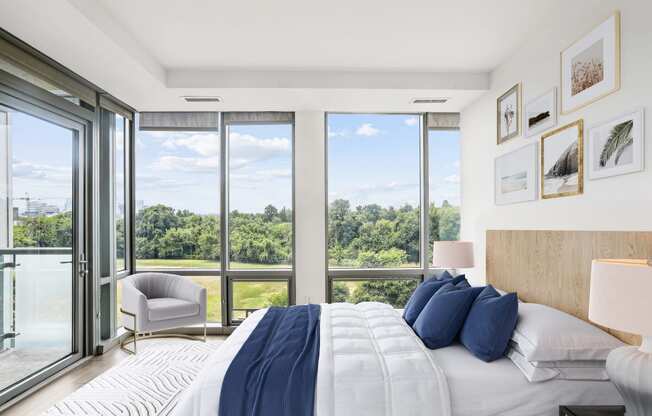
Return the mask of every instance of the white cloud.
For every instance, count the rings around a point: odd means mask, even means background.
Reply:
[[[219,152],[219,135],[215,133],[209,133],[205,134],[195,134],[188,136],[172,137],[168,137],[162,144],[163,147],[169,150],[174,150],[178,148],[187,148],[202,156],[216,156]]]
[[[418,123],[418,118],[416,117],[411,117],[404,120],[404,124],[408,126],[416,126]]]
[[[328,137],[331,138],[341,137],[345,137],[349,135],[349,131],[345,130],[347,129],[335,130],[331,130],[329,126],[328,131]]]
[[[460,162],[461,161],[457,160],[452,163],[453,167],[458,168],[460,168]]]
[[[459,184],[460,182],[460,176],[457,174],[451,174],[453,175],[446,176],[443,181],[454,184]]]
[[[356,130],[356,134],[362,136],[370,137],[378,135],[380,132],[380,130],[376,128],[370,123],[364,123]]]
[[[72,181],[72,166],[62,166],[50,165],[36,164],[29,162],[14,159],[12,166],[12,176],[16,178],[27,179],[36,179],[44,181],[64,182],[68,182]]]
[[[204,173],[218,173],[218,159],[215,157],[200,158],[196,157],[189,157],[169,156],[161,156],[151,167],[156,170],[181,172]]]

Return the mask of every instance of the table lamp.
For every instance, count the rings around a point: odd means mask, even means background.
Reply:
[[[652,414],[652,298],[652,264],[647,260],[633,260],[600,259],[592,261],[591,282],[589,304],[589,319],[602,326],[630,333],[643,335],[641,347],[627,346],[615,349],[608,355],[606,363],[607,372],[621,394],[625,402],[627,416],[640,416]]]
[[[468,241],[435,241],[433,245],[433,266],[437,268],[451,269],[468,268],[474,267],[473,243]]]

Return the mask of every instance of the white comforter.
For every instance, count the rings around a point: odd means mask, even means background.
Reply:
[[[339,304],[322,304],[320,328],[320,353],[315,402],[315,416],[451,416],[450,397],[444,373],[434,362],[428,351],[411,329],[389,305],[378,303],[363,303],[356,305],[343,303]],[[174,416],[217,416],[222,381],[230,363],[267,310],[262,310],[256,312],[243,322],[207,362],[205,368],[186,392],[175,409]]]

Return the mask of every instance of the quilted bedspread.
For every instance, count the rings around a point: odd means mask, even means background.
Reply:
[[[444,373],[433,361],[425,346],[401,317],[399,313],[390,306],[382,303],[369,302],[355,305],[344,303],[321,305],[320,337],[320,352],[315,395],[315,416],[451,416],[450,397]],[[217,416],[222,382],[229,365],[267,310],[260,309],[243,322],[206,363],[205,368],[185,393],[175,411],[175,415]]]

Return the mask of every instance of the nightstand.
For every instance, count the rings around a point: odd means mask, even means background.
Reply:
[[[559,406],[559,416],[625,416],[625,406]]]

